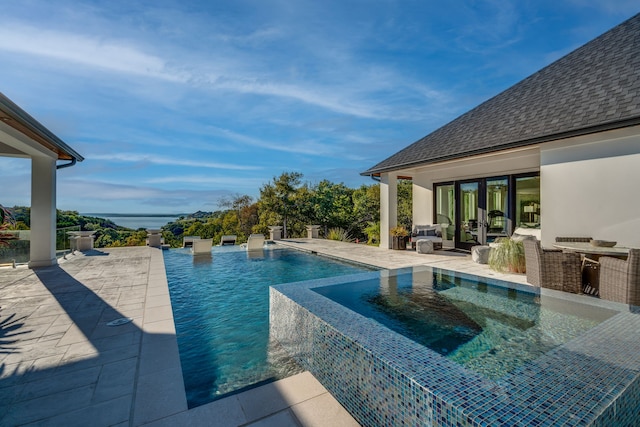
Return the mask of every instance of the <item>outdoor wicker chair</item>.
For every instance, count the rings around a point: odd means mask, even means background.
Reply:
[[[524,239],[523,243],[525,251],[525,255],[527,282],[532,285],[552,289],[575,293],[581,293],[582,288],[581,277],[581,259],[579,254],[575,253],[567,253],[557,250],[546,250],[541,247],[539,241],[535,239]]]
[[[584,256],[582,256],[582,292],[590,295],[597,296],[599,293],[598,281],[599,267],[599,262],[595,259]],[[590,237],[556,237],[555,240],[557,243],[566,242],[572,242],[589,243],[593,239]]]
[[[640,306],[640,249],[630,249],[627,260],[610,257],[600,257],[600,298],[637,306]]]

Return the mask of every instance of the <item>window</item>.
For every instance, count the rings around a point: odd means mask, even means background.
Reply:
[[[529,176],[527,177],[519,177],[515,179],[515,217],[516,227],[540,228],[540,176]]]
[[[455,233],[455,188],[454,184],[442,184],[435,187],[435,193],[436,223],[442,225],[443,239],[453,241]]]

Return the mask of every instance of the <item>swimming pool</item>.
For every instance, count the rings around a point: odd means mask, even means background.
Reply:
[[[531,425],[601,426],[618,425],[637,425],[640,400],[640,309],[594,298],[500,281],[427,267],[364,273],[355,278],[335,278],[306,282],[297,286],[279,285],[271,288],[271,333],[302,366],[313,374],[362,425],[432,425],[436,426]],[[412,316],[392,306],[405,300],[421,301],[428,293],[446,307],[444,318],[435,329],[450,329],[449,333],[415,330],[415,324],[439,314],[417,310]],[[410,288],[414,287],[422,297],[412,298]]]
[[[426,270],[394,276],[385,281],[374,279],[340,285],[317,287],[314,291],[366,317],[374,320],[461,365],[491,379],[497,379],[589,330],[618,312],[609,309],[570,303],[541,305],[539,295],[512,288],[507,288],[452,275],[443,270]]]
[[[301,367],[269,339],[269,285],[370,271],[374,268],[336,261],[328,258],[271,245],[263,251],[249,252],[237,246],[213,247],[211,254],[193,256],[188,249],[175,249],[163,251],[187,399],[190,407],[195,407],[264,382],[284,378],[300,371]]]

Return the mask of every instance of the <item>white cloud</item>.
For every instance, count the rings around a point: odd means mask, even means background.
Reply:
[[[142,39],[117,39],[110,35],[103,35],[96,29],[97,34],[68,32],[9,22],[0,26],[0,50],[56,60],[61,64],[69,63],[116,73],[179,83],[193,87],[206,88],[210,90],[288,99],[336,113],[369,119],[404,119],[388,105],[380,102],[376,92],[382,89],[410,93],[414,85],[406,78],[391,68],[379,66],[362,67],[358,60],[350,56],[346,46],[338,61],[334,60],[332,66],[328,67],[322,54],[325,50],[318,40],[314,50],[320,53],[310,56],[316,73],[298,78],[292,83],[289,75],[262,51],[244,51],[233,46],[212,46],[206,56],[200,51],[191,51],[162,42],[157,44],[157,50],[164,52],[164,57],[148,52],[151,41]],[[268,28],[250,33],[245,36],[228,36],[229,39],[259,40],[263,36],[267,39],[283,35],[279,29]],[[439,98],[438,90],[422,91],[426,100]],[[220,33],[213,38],[226,39]],[[181,64],[179,69],[171,64]],[[295,47],[291,55],[296,56]],[[154,92],[147,95],[153,98]]]
[[[346,114],[358,117],[369,118],[381,118],[386,115],[376,107],[374,102],[367,103],[358,101],[348,97],[346,98],[336,94],[344,94],[344,90],[338,90],[325,87],[321,90],[313,90],[308,88],[312,85],[301,86],[271,81],[267,81],[263,82],[256,79],[247,78],[245,79],[216,79],[212,81],[213,87],[223,89],[231,90],[243,93],[281,97],[293,99],[311,105],[317,106],[337,113]]]
[[[148,163],[162,165],[183,166],[222,169],[235,170],[259,170],[263,167],[235,164],[222,163],[206,161],[199,161],[160,156],[149,154],[133,154],[120,153],[116,154],[109,154],[105,155],[95,154],[88,154],[86,157],[87,160],[101,160],[114,162]]]
[[[254,189],[258,188],[264,184],[266,180],[259,178],[243,178],[228,176],[189,175],[179,175],[165,176],[157,178],[146,179],[144,182],[148,184],[159,184],[174,183],[193,184],[220,185],[231,186],[235,188],[249,188]]]
[[[75,210],[82,212],[111,212],[115,211],[124,212],[149,212],[149,207],[153,207],[152,212],[160,208],[169,211],[169,207],[178,208],[183,212],[191,212],[208,207],[217,207],[217,202],[221,197],[233,193],[227,190],[196,190],[188,188],[170,190],[136,185],[118,184],[96,181],[76,179],[59,183],[58,206],[62,209],[68,209],[70,205]],[[83,194],[82,199],[75,199],[74,194]]]
[[[0,50],[51,58],[61,61],[70,61],[76,64],[117,72],[162,79],[177,82],[186,82],[190,76],[183,72],[170,69],[162,58],[142,52],[124,41],[115,41],[102,38],[57,31],[17,24],[0,25]]]
[[[246,145],[284,152],[311,155],[318,155],[320,156],[330,154],[335,152],[334,147],[316,142],[308,139],[298,142],[290,142],[286,144],[278,144],[246,135],[227,129],[211,126],[210,125],[209,129],[221,136]]]

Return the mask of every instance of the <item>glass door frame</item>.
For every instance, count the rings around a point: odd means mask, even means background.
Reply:
[[[486,240],[486,233],[484,225],[487,210],[483,208],[486,206],[486,183],[485,178],[477,178],[458,181],[455,182],[456,206],[456,221],[455,248],[471,251],[471,247],[481,244],[482,240]],[[476,224],[475,231],[478,233],[474,236],[475,240],[467,240],[466,236],[470,234],[472,230],[468,230],[466,225],[463,220],[463,211],[464,207],[462,189],[464,184],[477,184],[477,211],[475,220]],[[463,239],[463,232],[465,235],[465,239]]]
[[[453,226],[455,227],[454,240],[454,244],[455,248],[469,251],[473,245],[486,244],[489,224],[487,205],[487,181],[506,180],[508,188],[506,195],[507,199],[504,214],[504,221],[506,221],[506,227],[505,231],[507,235],[511,235],[519,222],[516,217],[517,189],[517,179],[522,178],[541,176],[539,172],[529,172],[525,173],[509,175],[500,175],[461,180],[457,181],[447,181],[434,183],[433,218],[437,218],[438,210],[438,202],[435,197],[436,193],[436,187],[454,185],[454,213]],[[477,219],[478,223],[477,230],[478,231],[476,241],[468,242],[463,242],[461,233],[465,232],[464,225],[462,218],[463,200],[461,192],[461,186],[468,183],[478,183],[478,210]]]

